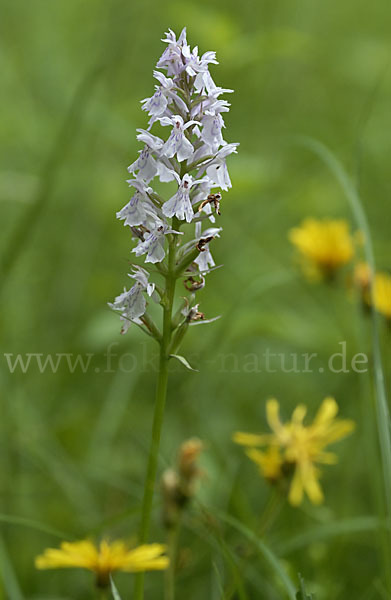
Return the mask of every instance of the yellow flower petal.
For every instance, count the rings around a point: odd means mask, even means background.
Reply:
[[[348,435],[355,429],[356,425],[354,421],[346,419],[347,420],[342,420],[336,421],[329,426],[323,435],[323,446],[328,445],[337,441]]]
[[[304,489],[308,496],[311,502],[316,505],[321,504],[324,500],[324,496],[321,488],[319,484],[318,479],[317,472],[313,465],[310,464],[304,467],[304,471],[302,474]]]
[[[300,469],[296,467],[289,491],[288,499],[291,505],[295,506],[299,506],[301,504],[303,497],[303,493],[304,489]]]
[[[121,539],[111,543],[106,540],[102,540],[97,548],[89,539],[76,542],[62,542],[60,549],[49,548],[41,555],[36,558],[35,563],[36,568],[41,569],[64,568],[74,567],[83,568],[93,571],[102,585],[108,585],[110,573],[119,570],[131,572],[166,569],[169,563],[168,557],[164,555],[166,547],[159,544],[152,544],[144,545],[131,550]]]
[[[373,294],[374,304],[377,311],[382,314],[388,319],[391,319],[391,276],[386,273],[377,273],[374,278],[373,289]]]
[[[248,447],[261,446],[268,444],[273,438],[273,436],[269,434],[260,435],[242,432],[236,432],[233,436],[233,441],[238,444],[243,445]]]
[[[319,452],[317,456],[317,462],[319,463],[332,465],[338,463],[338,458],[336,454],[329,452]]]
[[[163,555],[166,550],[165,545],[155,544],[147,544],[139,547],[133,550],[128,552],[126,558],[123,563],[123,570],[130,572],[137,572],[149,570],[155,570],[166,569],[169,564],[169,559]]]
[[[44,553],[36,558],[35,563],[37,569],[65,568],[70,567],[79,567],[93,570],[98,561],[98,553],[96,548],[92,542],[87,540],[72,543],[66,542],[62,542],[59,549],[48,548]]]
[[[301,424],[303,421],[306,415],[307,411],[307,409],[305,405],[299,404],[295,409],[292,414],[292,422],[296,424]]]
[[[266,406],[266,413],[267,421],[270,427],[277,435],[282,430],[283,426],[280,420],[279,415],[279,404],[276,399],[272,398],[267,401]]]
[[[247,456],[256,464],[257,464],[262,474],[265,479],[275,481],[282,476],[282,472],[281,468],[283,463],[283,460],[280,453],[279,448],[275,446],[270,446],[265,452],[252,448],[246,451]]]
[[[314,424],[318,425],[322,425],[327,423],[333,420],[337,414],[339,409],[335,399],[331,397],[326,397],[323,401],[316,415],[314,420]]]

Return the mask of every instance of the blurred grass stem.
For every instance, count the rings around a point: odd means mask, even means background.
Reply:
[[[170,562],[169,568],[165,571],[165,600],[175,600],[175,585],[176,563],[178,547],[178,543],[180,527],[180,521],[177,521],[168,531],[167,538],[168,554]]]

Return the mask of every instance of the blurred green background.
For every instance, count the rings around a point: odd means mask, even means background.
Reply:
[[[223,316],[217,323],[192,328],[181,352],[201,371],[195,374],[173,366],[161,453],[161,470],[175,459],[177,447],[185,439],[197,435],[208,443],[201,461],[206,474],[198,497],[205,504],[228,512],[254,528],[270,493],[266,483],[256,476],[256,469],[230,440],[233,430],[263,430],[265,399],[273,394],[281,401],[285,418],[299,402],[307,403],[313,415],[325,395],[335,395],[343,415],[357,420],[357,433],[339,445],[340,465],[324,469],[325,506],[315,509],[306,503],[299,509],[284,507],[267,538],[294,578],[300,570],[319,600],[381,598],[379,540],[374,528],[287,546],[289,539],[345,518],[377,514],[379,493],[373,473],[378,456],[371,417],[372,384],[370,375],[321,373],[250,372],[247,355],[259,356],[259,371],[264,371],[263,353],[319,353],[315,365],[320,368],[345,339],[349,358],[357,352],[371,352],[367,323],[343,285],[310,285],[296,269],[286,231],[307,216],[342,217],[353,223],[346,200],[332,175],[315,155],[294,143],[293,135],[311,136],[327,144],[342,161],[359,187],[371,227],[379,266],[390,268],[390,50],[391,8],[388,0],[362,0],[196,1],[177,2],[101,0],[2,0],[0,7],[0,221],[1,307],[0,318],[1,434],[0,477],[1,520],[0,563],[4,599],[84,599],[92,597],[90,575],[81,571],[36,572],[33,557],[47,546],[57,545],[61,534],[70,539],[105,534],[133,539],[137,528],[154,399],[154,364],[157,348],[135,328],[121,338],[118,319],[105,305],[126,286],[131,244],[129,232],[114,216],[129,199],[126,168],[139,150],[134,131],[148,122],[138,102],[153,92],[152,70],[164,47],[160,40],[169,26],[178,33],[187,24],[189,44],[216,51],[220,65],[211,71],[218,85],[235,89],[224,138],[241,143],[239,154],[229,160],[233,189],[223,197],[222,237],[214,246],[215,261],[225,266],[208,276],[207,287],[198,295],[206,317]],[[178,597],[220,599],[216,568],[227,586],[233,577],[221,550],[195,504],[182,532],[183,565],[178,578]],[[241,559],[242,536],[228,529],[225,538],[244,577],[248,599],[285,597],[270,568],[257,555]],[[9,371],[4,354],[55,353],[93,354],[89,370],[71,373],[63,362],[56,373],[41,373],[33,361],[26,373]],[[148,575],[148,598],[161,598],[161,574]],[[152,539],[164,541],[157,496]],[[129,598],[133,577],[116,577],[123,598]],[[115,342],[112,351],[118,355],[107,369],[107,347]]]

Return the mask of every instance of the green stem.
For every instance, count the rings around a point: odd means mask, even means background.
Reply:
[[[142,316],[142,318],[141,319],[149,331],[152,335],[159,343],[162,338],[162,336],[159,330],[155,324],[151,316],[146,313]]]
[[[176,563],[178,543],[179,531],[179,521],[168,531],[168,554],[170,562],[169,567],[165,574],[165,600],[175,600],[175,583]]]
[[[152,436],[148,460],[147,473],[145,481],[139,536],[139,543],[144,544],[148,542],[155,484],[156,479],[161,433],[167,392],[169,355],[168,350],[171,341],[172,329],[172,312],[174,299],[176,279],[175,272],[176,246],[176,236],[174,236],[169,246],[164,305],[163,324],[163,331],[160,343],[160,354],[155,406],[152,429]],[[138,573],[135,578],[135,591],[134,596],[135,600],[144,600],[144,573]]]
[[[184,272],[192,263],[199,256],[200,252],[197,248],[193,248],[195,249],[190,250],[182,259],[179,263],[176,269],[176,277],[180,277]]]
[[[283,497],[279,489],[275,487],[272,491],[267,503],[261,516],[259,528],[259,536],[262,538],[272,526],[282,506],[283,501]]]
[[[97,600],[108,600],[109,596],[109,593],[107,588],[98,588],[96,598],[97,596]]]

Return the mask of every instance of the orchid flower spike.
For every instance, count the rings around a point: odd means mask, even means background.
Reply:
[[[123,323],[122,332],[126,332],[132,322],[149,326],[147,334],[160,338],[148,315],[148,303],[152,297],[163,305],[166,300],[164,293],[151,295],[151,279],[159,276],[183,279],[186,290],[193,291],[205,286],[205,276],[215,264],[210,247],[223,231],[217,222],[222,208],[222,192],[226,193],[232,186],[226,162],[228,157],[237,152],[238,143],[227,143],[222,136],[225,126],[222,113],[228,113],[230,104],[220,96],[233,91],[216,85],[209,71],[210,65],[218,65],[215,52],[211,51],[199,54],[198,47],[190,48],[185,27],[178,37],[170,29],[162,40],[166,47],[153,72],[155,83],[153,94],[141,101],[142,110],[147,113],[149,120],[146,128],[137,129],[137,139],[141,145],[138,157],[127,168],[132,177],[127,181],[132,191],[127,204],[117,212],[117,218],[123,221],[135,243],[131,250],[136,257],[144,260],[144,266],[134,267],[130,276],[135,280],[134,285],[118,296],[109,306],[120,314]],[[169,183],[170,193],[165,196],[161,189]],[[186,226],[190,224],[196,226],[195,237],[193,226],[187,233]],[[188,281],[197,282],[189,289]],[[189,309],[196,305],[195,298]],[[208,229],[209,221],[214,227]],[[158,129],[152,133],[155,124]]]

